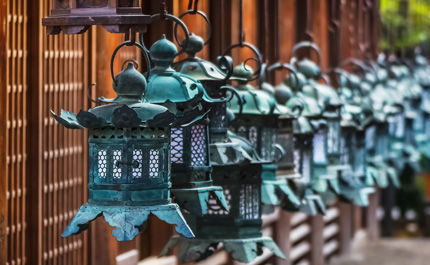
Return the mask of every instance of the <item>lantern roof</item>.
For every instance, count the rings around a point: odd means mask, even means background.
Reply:
[[[192,77],[199,81],[216,80],[220,81],[225,80],[226,74],[218,66],[213,63],[209,61],[204,60],[196,56],[196,53],[200,52],[204,46],[204,41],[201,37],[191,33],[189,36],[189,42],[186,51],[188,58],[175,63],[172,65],[175,70],[181,73]],[[184,45],[184,43],[181,44]]]
[[[232,75],[244,81],[238,81],[237,90],[238,95],[239,93],[240,101],[235,97],[230,101],[229,107],[233,112],[238,113],[241,109],[243,114],[266,115],[276,114],[275,115],[285,114],[289,114],[289,109],[285,106],[278,104],[275,98],[274,94],[269,92],[275,89],[268,83],[265,84],[266,90],[259,90],[255,88],[255,87],[248,83],[252,77],[253,69],[249,66],[245,66],[245,64],[241,64],[236,66]]]
[[[192,77],[175,71],[171,66],[177,53],[176,46],[164,36],[150,47],[150,56],[154,65],[151,72],[146,90],[145,98],[147,102],[162,104],[168,101],[175,103],[183,103],[187,102],[196,105],[202,101],[211,102],[215,101],[207,95],[201,83]]]
[[[133,64],[129,63],[126,69],[121,72],[114,78],[113,87],[117,94],[117,98],[111,99],[99,98],[100,102],[111,103],[106,105],[99,106],[92,108],[87,111],[82,110],[77,114],[63,110],[61,110],[61,115],[59,116],[52,112],[55,119],[66,128],[73,129],[82,129],[86,128],[91,129],[110,127],[122,128],[141,127],[157,127],[186,126],[198,120],[202,119],[205,115],[198,106],[182,111],[178,111],[177,106],[172,102],[166,101],[164,106],[143,102],[143,98],[145,94],[146,84],[145,77],[134,69]]]

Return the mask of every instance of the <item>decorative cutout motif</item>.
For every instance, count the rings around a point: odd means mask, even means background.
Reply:
[[[106,178],[107,174],[107,155],[106,150],[99,150],[98,155],[98,174],[99,178]]]
[[[207,165],[207,156],[206,149],[207,151],[206,134],[206,126],[204,125],[196,125],[191,127],[191,165],[194,166],[203,166]]]
[[[150,150],[149,165],[149,176],[151,179],[158,178],[159,174],[159,150],[153,149]]]
[[[183,128],[172,128],[171,131],[171,162],[174,163],[183,163]]]

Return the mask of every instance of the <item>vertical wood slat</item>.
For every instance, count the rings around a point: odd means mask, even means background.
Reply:
[[[62,238],[61,233],[74,216],[80,206],[86,199],[87,165],[87,155],[86,132],[66,130],[57,124],[50,113],[51,109],[58,113],[61,108],[76,112],[87,107],[86,93],[84,89],[88,82],[88,35],[67,36],[62,35],[47,37],[45,31],[40,22],[41,18],[48,15],[52,5],[52,0],[29,1],[29,10],[31,14],[31,29],[29,35],[31,42],[30,78],[32,87],[28,95],[32,98],[30,102],[30,110],[29,144],[32,160],[28,163],[32,169],[28,176],[32,190],[28,212],[32,232],[30,236],[29,247],[30,252],[29,259],[29,264],[87,264],[86,233],[68,238]]]

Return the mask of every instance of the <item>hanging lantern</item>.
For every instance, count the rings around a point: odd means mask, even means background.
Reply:
[[[306,82],[302,89],[302,94],[306,97],[310,97],[314,99],[322,111],[319,117],[312,118],[311,122],[315,128],[318,128],[315,133],[313,141],[313,145],[314,177],[312,181],[314,190],[321,193],[326,193],[330,190],[335,193],[339,193],[338,177],[343,171],[349,168],[340,165],[340,156],[339,152],[340,140],[340,111],[341,103],[337,94],[333,88],[327,85],[318,84],[318,79],[320,79],[321,74],[319,65],[321,60],[319,49],[314,43],[306,42],[302,42],[295,45],[293,49],[291,64],[296,66],[297,70],[306,77]],[[312,49],[318,54],[318,64],[306,58],[299,61],[295,56],[298,51],[305,48]],[[334,196],[327,194],[329,199]]]
[[[203,119],[185,127],[178,126],[171,129],[171,133],[172,195],[177,203],[184,209],[195,215],[205,215],[208,211],[208,204],[209,198],[214,199],[223,210],[228,211],[228,207],[221,186],[213,186],[211,174],[212,169],[210,161],[208,119]],[[145,97],[149,103],[159,104],[168,107],[173,103],[176,111],[182,112],[192,107],[198,112],[205,112],[206,117],[210,108],[205,107],[214,101],[208,96],[201,83],[190,76],[177,72],[170,67],[174,59],[189,46],[191,47],[193,43],[189,43],[188,32],[183,22],[179,19],[169,15],[167,18],[171,19],[183,28],[187,37],[184,42],[181,51],[177,52],[176,46],[164,37],[151,46],[149,54],[153,65]]]
[[[232,100],[229,105],[230,110],[235,114],[235,118],[232,122],[230,128],[236,134],[249,140],[258,153],[262,160],[270,162],[270,164],[264,166],[264,171],[262,187],[262,202],[265,206],[264,209],[265,213],[271,213],[276,205],[280,205],[283,200],[289,200],[296,208],[300,206],[300,202],[288,185],[286,179],[277,178],[276,173],[278,167],[275,161],[282,160],[286,156],[293,160],[292,137],[292,123],[293,119],[287,106],[278,105],[272,93],[262,90],[258,90],[249,83],[252,78],[253,71],[251,67],[242,64],[235,67],[233,76],[239,80],[237,86],[238,96],[244,105],[240,105],[239,100]],[[290,145],[285,149],[277,144],[277,136],[286,137],[285,141],[290,141]],[[280,135],[278,133],[279,126],[283,126],[284,134]],[[276,156],[282,156],[281,160]]]
[[[210,121],[210,144],[212,168],[212,177],[215,185],[222,186],[229,208],[228,212],[219,207],[214,199],[210,199],[208,215],[201,216],[195,216],[184,213],[197,237],[191,240],[175,236],[171,238],[160,256],[167,255],[175,245],[179,245],[179,262],[197,262],[205,259],[213,253],[222,242],[223,248],[237,261],[247,263],[252,261],[263,253],[263,246],[279,257],[285,258],[282,253],[270,237],[263,237],[261,227],[262,223],[261,214],[261,189],[263,170],[263,162],[259,160],[258,156],[249,141],[228,131],[228,119],[230,115],[226,108],[226,102],[221,101],[211,104]],[[216,65],[197,59],[189,58],[192,65],[196,66],[196,73],[213,68],[214,71],[205,72],[206,78],[203,74],[205,88],[211,97],[227,98],[227,88],[221,86],[227,82],[226,75]],[[224,56],[218,61],[225,62],[224,66],[228,65],[229,60]],[[175,66],[185,70],[184,62],[180,62]]]
[[[301,179],[295,179],[289,183],[294,189],[300,198],[301,204],[298,210],[309,215],[315,215],[319,213],[325,214],[325,205],[320,195],[316,194],[313,189],[315,182],[324,181],[320,175],[316,175],[314,167],[314,142],[315,132],[326,133],[326,123],[320,119],[321,115],[321,109],[317,102],[313,97],[309,97],[304,94],[302,90],[306,83],[306,79],[302,73],[296,72],[294,76],[288,75],[283,84],[276,86],[275,91],[278,102],[286,104],[287,107],[293,106],[297,106],[297,101],[303,107],[299,117],[293,121],[294,149],[294,173],[302,175]],[[288,95],[292,90],[294,95],[286,102],[286,95]],[[318,154],[325,156],[325,152],[322,148],[323,153]],[[292,206],[287,206],[290,211]]]
[[[92,25],[101,25],[107,30],[112,33],[125,33],[131,30],[135,32],[145,32],[147,25],[151,23],[151,19],[149,15],[143,14],[138,0],[53,0],[51,14],[48,18],[43,18],[42,23],[46,28],[48,35],[53,34],[58,34],[62,31],[66,34],[78,34],[83,33],[89,29]]]
[[[420,49],[416,49],[415,54],[415,67],[414,74],[415,78],[420,85],[423,89],[422,94],[422,98],[420,108],[421,109],[419,118],[415,123],[415,129],[417,136],[417,143],[419,150],[424,156],[426,159],[422,165],[429,169],[430,163],[430,98],[430,70],[429,65],[427,60],[421,53]]]
[[[89,128],[89,202],[82,206],[72,221],[63,233],[64,237],[79,233],[88,228],[88,223],[102,215],[110,225],[116,227],[113,231],[113,235],[120,241],[131,240],[140,232],[145,229],[145,222],[150,214],[154,215],[170,224],[176,225],[176,231],[180,234],[187,237],[194,237],[192,232],[185,221],[177,204],[170,203],[170,127],[184,125],[201,117],[195,110],[173,111],[165,107],[143,102],[147,85],[145,77],[134,68],[133,64],[129,63],[126,69],[115,77],[112,69],[113,87],[118,96],[113,99],[99,98],[101,102],[110,104],[93,108],[88,111],[82,111],[76,115],[62,110],[61,117],[54,115],[55,119],[66,128],[73,129]],[[120,45],[115,51],[112,57],[112,64],[116,54],[121,47],[134,44],[143,50],[144,48],[138,44],[127,41]]]
[[[398,108],[389,101],[391,95],[387,91],[386,87],[388,86],[388,72],[382,68],[376,68],[376,81],[375,86],[369,95],[372,108],[375,120],[375,124],[368,129],[366,133],[366,148],[369,155],[368,161],[370,165],[377,169],[374,171],[368,173],[372,175],[379,187],[384,188],[388,187],[390,180],[394,186],[399,187],[399,183],[397,170],[387,162],[391,155],[389,128],[390,124],[394,121],[393,116],[398,112]]]

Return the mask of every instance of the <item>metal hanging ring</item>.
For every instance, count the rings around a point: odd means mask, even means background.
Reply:
[[[256,61],[258,65],[257,70],[254,71],[253,76],[256,76],[250,80],[248,81],[252,81],[255,80],[259,78],[261,74],[262,62],[262,58],[261,54],[258,49],[253,45],[249,43],[245,42],[242,43],[240,43],[232,45],[226,49],[227,50],[223,53],[222,57],[224,57],[234,49],[237,48],[242,48],[246,47],[250,49],[254,54],[257,57],[255,58],[249,58],[244,61],[245,66],[246,64],[246,62],[250,60],[252,60]],[[229,75],[228,79],[230,77]]]
[[[272,71],[283,70],[289,70],[291,74],[295,77],[297,84],[298,87],[296,88],[299,92],[302,88],[302,86],[300,86],[299,78],[297,74],[297,72],[294,67],[289,64],[277,62],[271,65],[266,68],[267,76],[267,82],[269,82],[270,84],[269,77],[271,75],[269,75]]]
[[[197,14],[203,17],[207,24],[208,35],[207,39],[204,43],[204,45],[207,45],[209,42],[212,36],[212,27],[209,19],[205,13],[199,10],[196,11],[192,9],[190,9],[181,14],[178,18],[181,19],[188,14],[194,15]],[[181,48],[182,48],[182,44],[179,41],[179,39],[177,33],[177,29],[178,25],[179,24],[175,23],[174,30],[174,36],[176,41]]]
[[[165,20],[169,20],[174,22],[176,26],[177,25],[181,26],[184,32],[185,38],[184,42],[185,42],[183,46],[180,45],[181,49],[180,51],[175,54],[175,58],[176,57],[185,52],[188,46],[189,42],[189,32],[184,22],[177,17],[173,15],[169,14],[165,14]],[[155,21],[161,20],[161,15],[159,14],[155,14],[151,16],[151,24]],[[143,40],[143,36],[141,33],[140,38],[141,45],[148,54],[149,52],[149,51],[144,44]]]
[[[320,68],[321,66],[321,62],[322,58],[321,57],[321,53],[318,46],[315,43],[307,41],[303,41],[295,45],[292,50],[291,55],[292,58],[296,58],[297,52],[297,51],[302,49],[305,48],[309,48],[315,51],[317,55],[318,61],[317,59],[317,64]]]
[[[113,53],[111,59],[110,68],[111,66],[111,75],[112,79],[115,83],[116,85],[117,81],[115,78],[113,66],[114,64],[114,60],[116,56],[116,55],[121,48],[125,46],[130,46],[131,42],[133,46],[137,46],[142,52],[145,58],[147,65],[147,71],[146,78],[148,79],[150,75],[151,68],[150,61],[148,55],[148,54],[143,46],[138,43],[129,41],[125,41],[116,48]]]

